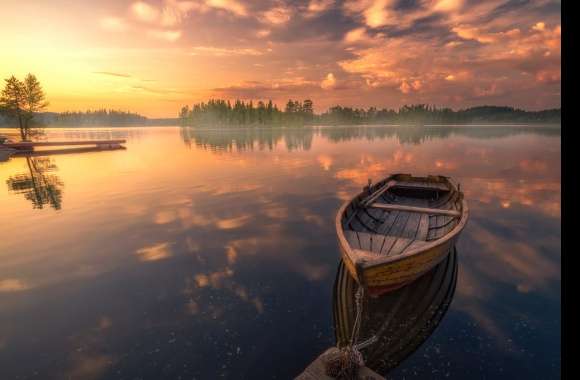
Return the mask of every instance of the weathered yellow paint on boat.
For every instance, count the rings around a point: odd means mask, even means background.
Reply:
[[[400,284],[404,284],[418,277],[432,268],[445,258],[452,247],[452,243],[448,243],[431,249],[421,254],[404,258],[401,260],[385,265],[370,267],[364,271],[364,283],[370,287],[383,286],[388,286]]]

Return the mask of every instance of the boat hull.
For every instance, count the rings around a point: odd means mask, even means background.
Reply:
[[[453,247],[456,239],[452,239],[416,255],[404,257],[396,261],[358,270],[352,262],[344,249],[341,247],[342,257],[346,267],[351,275],[360,283],[365,284],[368,294],[372,296],[378,296],[390,292],[406,285],[412,282],[433,268],[443,260],[445,259]],[[358,274],[362,272],[362,276]]]
[[[375,296],[387,293],[409,284],[431,270],[447,257],[449,253],[453,248],[456,239],[449,240],[438,246],[434,247],[419,254],[407,257],[395,262],[374,266],[363,271],[363,282],[367,287],[369,295]]]

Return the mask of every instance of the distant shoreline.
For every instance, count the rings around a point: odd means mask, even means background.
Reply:
[[[539,127],[546,128],[561,128],[561,123],[543,123],[539,122],[533,123],[503,123],[476,123],[468,124],[464,123],[448,124],[425,124],[421,125],[405,124],[323,124],[301,125],[266,125],[262,124],[252,125],[232,125],[220,126],[198,125],[163,124],[148,123],[146,124],[128,124],[108,125],[104,124],[84,125],[43,125],[38,127],[46,129],[83,129],[100,128],[117,129],[128,128],[145,128],[176,127],[189,128],[205,130],[227,130],[250,129],[291,129],[314,128],[335,128],[358,127],[383,128],[433,128],[441,127],[445,128],[456,127],[464,127],[468,128],[475,127],[504,127],[508,128],[527,127],[535,128]],[[18,130],[18,125],[0,125],[0,129],[13,129]]]
[[[327,112],[315,114],[312,109],[312,102],[306,99],[303,103],[290,101],[283,111],[269,101],[267,105],[259,101],[257,107],[252,103],[236,102],[233,106],[226,100],[211,100],[207,103],[202,103],[189,107],[183,107],[178,117],[158,118],[148,118],[139,114],[125,111],[103,110],[80,112],[45,112],[34,114],[33,123],[42,128],[64,128],[71,127],[78,128],[103,127],[114,128],[160,126],[188,126],[198,128],[221,128],[225,129],[241,127],[254,128],[262,126],[270,128],[320,126],[384,126],[388,125],[403,127],[419,126],[424,127],[447,126],[476,126],[499,125],[511,127],[554,124],[561,125],[561,108],[536,111],[528,111],[505,106],[480,106],[457,110],[436,107],[423,104],[404,106],[397,110],[369,108],[363,109],[337,106],[329,108]],[[0,129],[17,125],[14,118],[0,115]]]

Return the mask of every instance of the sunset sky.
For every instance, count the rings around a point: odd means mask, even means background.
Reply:
[[[318,113],[335,104],[354,106],[398,107],[407,103],[426,103],[455,108],[486,104],[507,105],[529,109],[560,108],[561,14],[559,1],[382,0],[334,1],[330,0],[280,1],[206,0],[189,1],[167,0],[127,1],[119,0],[79,1],[63,0],[2,0],[0,7],[0,77],[5,78],[13,74],[22,77],[29,72],[36,74],[47,92],[50,111],[83,110],[103,107],[135,111],[150,117],[176,117],[181,106],[215,97],[230,99],[271,99],[281,107],[289,99],[311,98]]]

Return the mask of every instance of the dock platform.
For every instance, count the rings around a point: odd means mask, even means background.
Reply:
[[[35,147],[43,147],[66,146],[92,146],[98,148],[118,148],[127,141],[123,139],[119,139],[115,140],[96,140],[74,141],[46,141],[32,142],[28,141],[18,142],[6,142],[0,145],[0,147],[22,151],[33,151]]]

